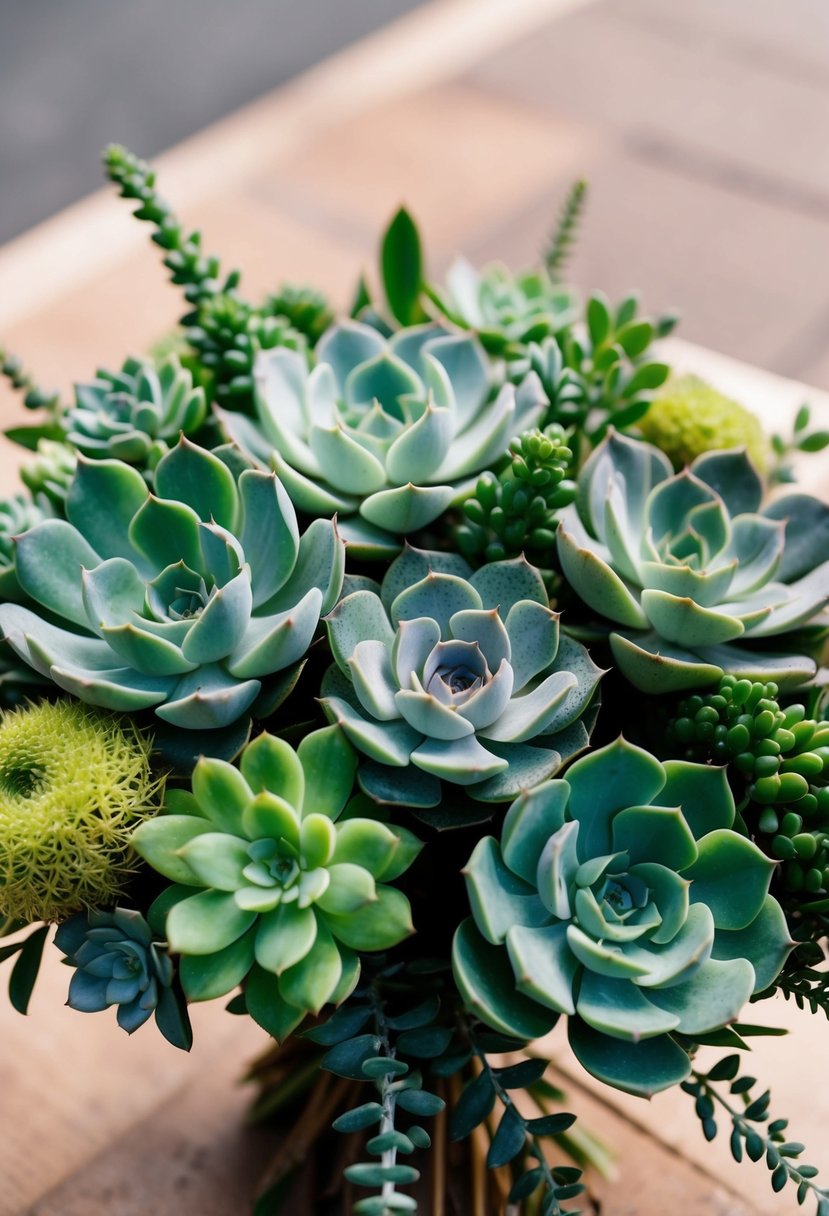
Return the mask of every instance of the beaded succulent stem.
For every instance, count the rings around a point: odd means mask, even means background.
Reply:
[[[30,410],[45,409],[53,412],[58,404],[58,394],[47,392],[40,387],[18,357],[6,351],[4,347],[0,346],[0,372],[8,381],[13,389],[23,395],[24,406]]]
[[[112,145],[104,151],[103,164],[108,178],[119,188],[121,196],[139,203],[134,212],[136,217],[153,225],[155,229],[152,239],[166,252],[164,264],[171,273],[172,283],[184,287],[184,296],[191,305],[197,306],[203,301],[219,293],[232,291],[238,285],[239,272],[234,270],[223,278],[218,257],[205,256],[201,247],[201,233],[197,231],[186,233],[172,209],[155,188],[156,174],[147,163],[119,145]]]

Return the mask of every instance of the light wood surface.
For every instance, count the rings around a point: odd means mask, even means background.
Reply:
[[[610,6],[571,0],[434,0],[431,4],[161,159],[162,189],[227,266],[240,264],[253,295],[287,279],[312,282],[345,304],[360,269],[373,266],[378,228],[402,198],[421,219],[435,273],[458,251],[530,259],[548,223],[551,208],[573,176],[596,169],[601,180],[622,156],[588,105],[550,105],[543,72],[531,70],[518,88],[509,43],[522,38],[546,50],[600,37]],[[62,1007],[68,975],[51,946],[28,1019],[0,1005],[0,1216],[225,1216],[245,1212],[270,1140],[242,1126],[247,1095],[236,1082],[264,1038],[256,1028],[215,1006],[195,1010],[196,1046],[189,1057],[170,1049],[149,1026],[129,1040],[107,1015],[83,1016]],[[45,384],[67,390],[71,383],[146,347],[172,327],[181,306],[143,229],[111,194],[101,193],[0,251],[0,340],[37,368]],[[576,1111],[619,1152],[616,1184],[597,1184],[605,1216],[660,1216],[673,1210],[696,1216],[745,1216],[794,1211],[791,1195],[772,1197],[763,1167],[730,1164],[725,1139],[705,1145],[686,1096],[674,1092],[647,1104],[602,1091],[604,1101],[556,1044]],[[792,1137],[807,1141],[811,1160],[829,1170],[829,1094],[815,1076],[826,1057],[826,1024],[776,1001],[755,1011],[795,1030],[788,1038],[756,1041],[751,1069],[772,1086],[775,1110],[792,1119]],[[805,398],[829,421],[829,395],[676,339],[666,345],[672,362],[707,377],[757,411],[771,427],[783,426]],[[610,278],[612,287],[656,265],[632,226],[630,242],[595,239],[578,264],[588,285]],[[764,303],[749,276],[743,315],[710,339],[764,361],[747,339]],[[787,341],[810,327],[817,301],[798,299],[795,271],[776,288],[796,311],[784,319]],[[711,284],[689,273],[684,283],[693,306],[716,314],[724,277]],[[645,197],[671,202],[656,174],[639,166],[628,182]],[[801,466],[806,485],[825,495],[826,462],[812,459]],[[22,415],[17,399],[0,387],[0,411],[6,425]],[[6,488],[13,486],[18,453],[7,444],[0,452]],[[759,226],[769,207],[737,202],[734,212]],[[633,198],[598,201],[599,220],[609,206],[634,207]],[[629,1],[624,11],[649,18],[648,0]],[[810,346],[805,364],[819,369],[821,357]],[[757,37],[779,36],[776,25],[761,25]],[[569,96],[578,99],[578,72]],[[747,144],[740,155],[761,155]]]

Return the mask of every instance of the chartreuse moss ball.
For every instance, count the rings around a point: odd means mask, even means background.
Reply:
[[[7,713],[0,720],[0,918],[8,922],[59,921],[85,907],[112,906],[134,864],[128,839],[138,822],[156,811],[160,789],[150,767],[151,740],[143,737],[135,727],[72,700],[26,706]]]
[[[681,469],[705,452],[743,446],[756,466],[762,471],[768,462],[768,442],[758,418],[742,405],[724,395],[697,376],[683,375],[671,379],[654,399],[639,425],[644,437],[664,451],[676,469]]]

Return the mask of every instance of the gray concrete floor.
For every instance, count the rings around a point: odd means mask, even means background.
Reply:
[[[123,142],[145,157],[154,155],[293,76],[335,50],[418,5],[419,0],[2,0],[0,7],[0,244],[99,186],[98,154],[108,142]]]

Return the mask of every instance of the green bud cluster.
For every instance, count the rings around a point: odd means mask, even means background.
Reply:
[[[575,486],[568,476],[574,458],[561,425],[552,424],[543,431],[535,429],[524,433],[510,443],[509,462],[500,473],[486,472],[480,477],[472,494],[463,504],[465,519],[456,529],[455,537],[460,550],[467,557],[492,562],[515,557],[521,553],[549,555],[555,544],[556,513],[574,499]]]
[[[187,341],[197,356],[199,364],[210,373],[213,396],[220,405],[234,409],[245,408],[251,401],[253,390],[253,368],[256,355],[261,350],[284,346],[301,351],[305,345],[305,338],[285,316],[264,314],[230,293],[206,298],[198,312],[196,322],[186,330]]]
[[[284,284],[276,294],[269,296],[266,302],[265,310],[269,316],[283,318],[288,321],[295,330],[304,335],[313,346],[335,320],[335,315],[327,299],[322,293],[311,287]]]
[[[716,694],[690,696],[679,704],[677,717],[668,725],[668,744],[681,747],[686,756],[729,765],[731,775],[745,784],[745,803],[742,814],[746,827],[771,856],[782,862],[781,877],[783,885],[791,891],[815,894],[829,888],[829,722],[807,718],[804,705],[779,706],[777,685],[724,676]]]

